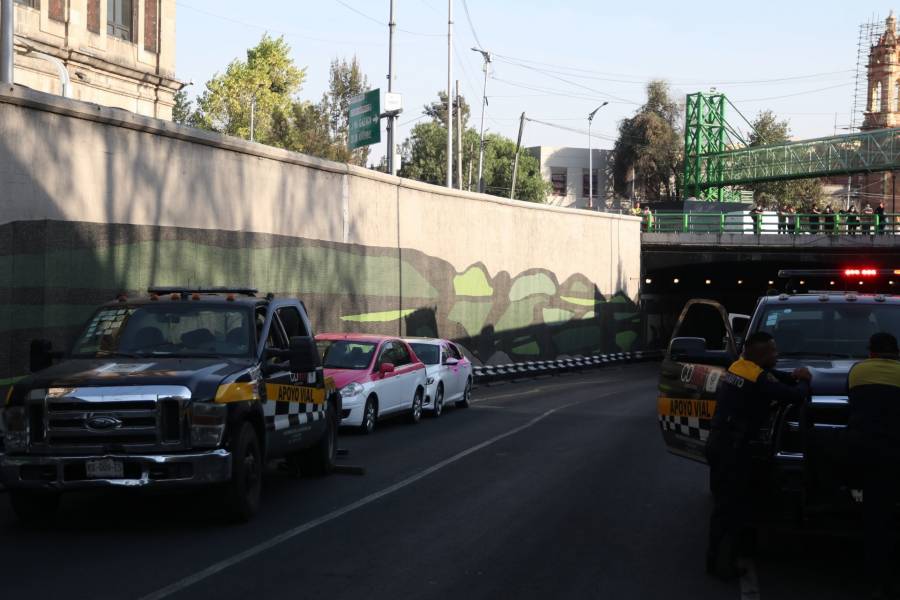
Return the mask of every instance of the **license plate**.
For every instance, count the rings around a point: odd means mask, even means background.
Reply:
[[[100,459],[98,460],[90,460],[85,463],[87,477],[94,479],[108,479],[123,478],[124,474],[124,466],[122,461],[110,459]]]

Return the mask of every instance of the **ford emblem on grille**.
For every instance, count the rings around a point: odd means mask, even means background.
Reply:
[[[100,416],[89,415],[86,420],[86,424],[89,429],[102,431],[116,429],[120,428],[123,424],[121,420],[115,417],[106,415]]]

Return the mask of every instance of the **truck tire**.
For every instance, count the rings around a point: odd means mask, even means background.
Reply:
[[[470,377],[466,382],[466,386],[462,398],[455,403],[456,407],[461,408],[468,408],[470,405],[470,401],[472,381]]]
[[[420,422],[422,414],[423,398],[423,392],[420,388],[416,390],[411,408],[408,414],[408,420],[410,424],[416,424]]]
[[[47,524],[54,518],[59,507],[60,493],[26,490],[10,490],[10,498],[13,509],[19,520],[26,524],[35,525]]]
[[[338,427],[336,423],[336,416],[333,403],[329,402],[325,413],[326,429],[322,437],[314,446],[300,451],[297,455],[299,469],[302,476],[322,477],[330,473],[334,470],[337,448],[337,437]]]
[[[232,461],[232,476],[225,489],[225,503],[228,519],[238,522],[249,522],[259,509],[260,502],[263,468],[263,458],[258,437],[254,428],[250,423],[245,421],[239,427],[231,443]]]

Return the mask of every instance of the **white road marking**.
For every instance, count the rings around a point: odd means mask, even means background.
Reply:
[[[755,564],[752,559],[740,559],[738,564],[740,568],[744,569],[745,573],[741,576],[739,584],[740,590],[741,600],[760,600],[759,586]]]
[[[143,597],[139,600],[160,600],[182,591],[191,586],[215,575],[228,568],[260,554],[314,528],[336,519],[407,487],[432,474],[470,455],[533,426],[556,412],[583,402],[579,401],[564,405],[548,410],[524,424],[487,440],[460,452],[421,471],[393,485],[371,494],[343,507],[291,529],[268,540],[210,566]]]
[[[521,391],[507,394],[493,395],[486,396],[485,398],[471,400],[470,403],[477,403],[499,399],[510,398],[515,398],[528,395],[532,395],[547,390],[556,390],[561,388],[574,387],[586,385],[596,385],[605,383],[609,383],[613,380],[605,379],[596,379],[592,380],[564,383],[526,389]]]

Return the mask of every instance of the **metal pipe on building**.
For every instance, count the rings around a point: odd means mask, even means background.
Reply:
[[[14,0],[0,0],[0,84],[10,84],[14,83],[14,51],[13,47],[14,29]]]
[[[34,50],[29,48],[26,53],[27,54],[43,60],[53,65],[57,71],[61,86],[61,95],[66,98],[72,98],[72,88],[69,73],[63,61],[58,58]]]

